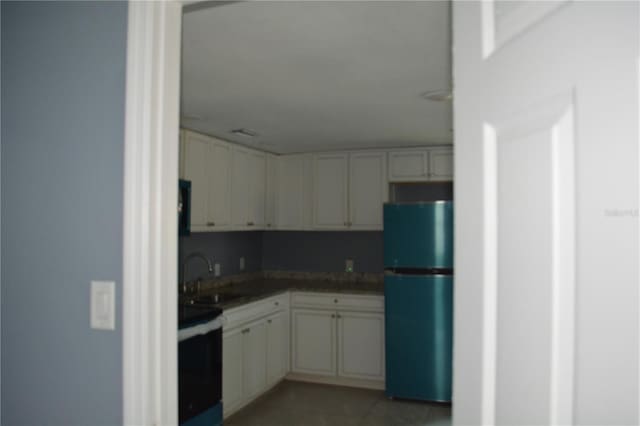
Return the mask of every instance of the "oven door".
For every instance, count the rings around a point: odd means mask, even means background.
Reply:
[[[178,356],[179,370],[179,423],[181,424],[194,417],[206,411],[220,402],[222,390],[222,330],[220,318],[204,324],[200,324],[186,329],[179,330],[179,352]]]

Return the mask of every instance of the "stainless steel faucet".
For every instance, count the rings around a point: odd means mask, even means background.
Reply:
[[[182,287],[183,293],[186,293],[187,288],[186,281],[186,267],[189,260],[196,258],[203,260],[207,264],[209,273],[213,272],[213,268],[211,262],[205,255],[200,252],[193,252],[185,257],[182,263],[182,269],[181,273],[182,279]]]

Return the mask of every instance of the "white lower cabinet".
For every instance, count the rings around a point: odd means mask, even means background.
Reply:
[[[289,350],[289,329],[288,312],[282,311],[268,318],[266,324],[266,376],[267,386],[270,386],[280,381],[286,375],[288,370]]]
[[[237,329],[223,334],[223,371],[222,384],[223,406],[225,414],[232,411],[240,406],[243,401],[244,389],[243,379],[244,365],[243,355],[244,351],[243,339],[244,335],[241,329]]]
[[[259,395],[266,388],[267,382],[267,342],[266,321],[261,320],[248,326],[242,330],[243,335],[244,387],[244,396],[249,399],[252,399]]]
[[[384,337],[384,313],[367,313],[361,312],[339,311],[337,315],[338,361],[338,375],[342,377],[371,380],[385,380]]]
[[[223,327],[223,358],[222,391],[223,411],[225,417],[236,411],[263,393],[282,379],[287,374],[289,354],[289,293],[283,294],[235,308],[224,312],[225,323]]]
[[[309,293],[294,293],[292,300],[291,322],[292,358],[292,376],[313,381],[313,376],[322,382],[351,384],[377,388],[383,388],[385,379],[384,338],[384,317],[382,296],[324,295]]]
[[[373,296],[304,292],[286,293],[224,311],[222,397],[224,417],[229,416],[268,390],[284,378],[383,389],[384,385],[384,300],[382,296]],[[289,309],[291,302],[296,306]]]
[[[336,338],[336,316],[335,312],[321,310],[301,309],[292,309],[292,371],[300,373],[326,375],[336,375],[336,352],[335,348]]]

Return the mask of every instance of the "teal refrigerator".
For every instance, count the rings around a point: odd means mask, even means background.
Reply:
[[[453,282],[453,201],[436,201],[432,202],[397,204],[384,204],[384,265],[385,319],[386,395],[391,398],[446,402],[451,402],[452,376]]]

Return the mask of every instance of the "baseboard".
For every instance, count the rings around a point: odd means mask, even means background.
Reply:
[[[285,376],[285,380],[298,381],[304,382],[334,385],[369,389],[380,390],[385,390],[385,381],[380,381],[334,377],[321,376],[297,373],[289,373]]]

